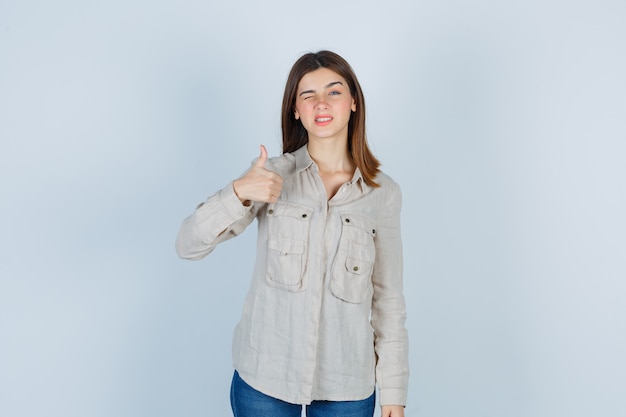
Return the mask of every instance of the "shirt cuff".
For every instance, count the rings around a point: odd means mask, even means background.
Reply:
[[[238,220],[245,216],[251,209],[253,205],[248,206],[244,206],[239,199],[236,194],[232,183],[231,183],[219,191],[220,201],[226,212],[230,215],[233,220]]]
[[[407,398],[407,391],[403,389],[391,388],[386,389],[379,389],[379,401],[380,405],[398,405],[405,406]]]

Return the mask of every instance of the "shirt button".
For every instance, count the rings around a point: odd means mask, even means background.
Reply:
[[[306,212],[305,214],[302,214],[302,218],[306,218],[307,216]]]
[[[273,209],[269,209],[268,212],[268,214],[271,214],[269,215],[273,214],[274,210],[273,212]]]
[[[350,219],[348,218],[346,218],[345,221],[346,223],[350,223]]]
[[[354,266],[353,269],[355,272],[359,270],[359,267],[358,266]]]

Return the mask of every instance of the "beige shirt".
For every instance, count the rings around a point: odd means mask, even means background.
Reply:
[[[406,405],[408,377],[408,338],[404,324],[406,314],[402,286],[402,250],[400,234],[401,193],[397,183],[381,172],[376,178],[379,188],[367,186],[357,168],[352,178],[329,201],[317,168],[305,146],[296,151],[269,160],[265,167],[282,175],[283,185],[279,201],[275,204],[255,203],[249,207],[244,207],[235,194],[231,184],[207,199],[183,222],[176,243],[179,257],[199,260],[214,250],[217,244],[239,234],[256,218],[258,222],[257,254],[251,286],[244,305],[242,317],[234,332],[233,345],[234,366],[245,381],[259,391],[291,403],[308,404],[313,400],[347,401],[364,399],[371,395],[378,383],[380,405]]]

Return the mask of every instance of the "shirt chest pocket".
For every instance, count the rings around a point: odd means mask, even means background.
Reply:
[[[267,269],[266,279],[270,285],[294,291],[299,291],[303,289],[302,282],[307,263],[309,230],[312,209],[299,205],[280,201],[275,204],[269,205],[267,210],[268,224]]]
[[[353,303],[362,303],[368,291],[372,287],[371,278],[376,255],[374,240],[376,232],[374,221],[368,217],[361,214],[341,214],[341,235],[337,253],[332,271],[331,292],[337,297],[345,301]]]

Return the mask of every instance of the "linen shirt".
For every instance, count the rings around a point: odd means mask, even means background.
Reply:
[[[296,151],[269,159],[265,167],[283,176],[283,187],[277,204],[255,203],[247,207],[240,202],[231,183],[206,200],[182,224],[176,243],[177,254],[182,258],[198,260],[212,252],[218,244],[241,233],[256,218],[258,224],[257,255],[251,285],[244,304],[242,317],[233,335],[233,362],[240,375],[249,385],[266,394],[291,403],[308,404],[314,400],[348,401],[364,399],[371,395],[378,383],[380,405],[406,405],[408,378],[408,336],[404,325],[406,313],[402,287],[402,250],[400,232],[401,193],[398,185],[382,172],[374,179],[381,187],[368,187],[357,167],[352,178],[329,200],[317,166],[311,158],[306,145]]]

